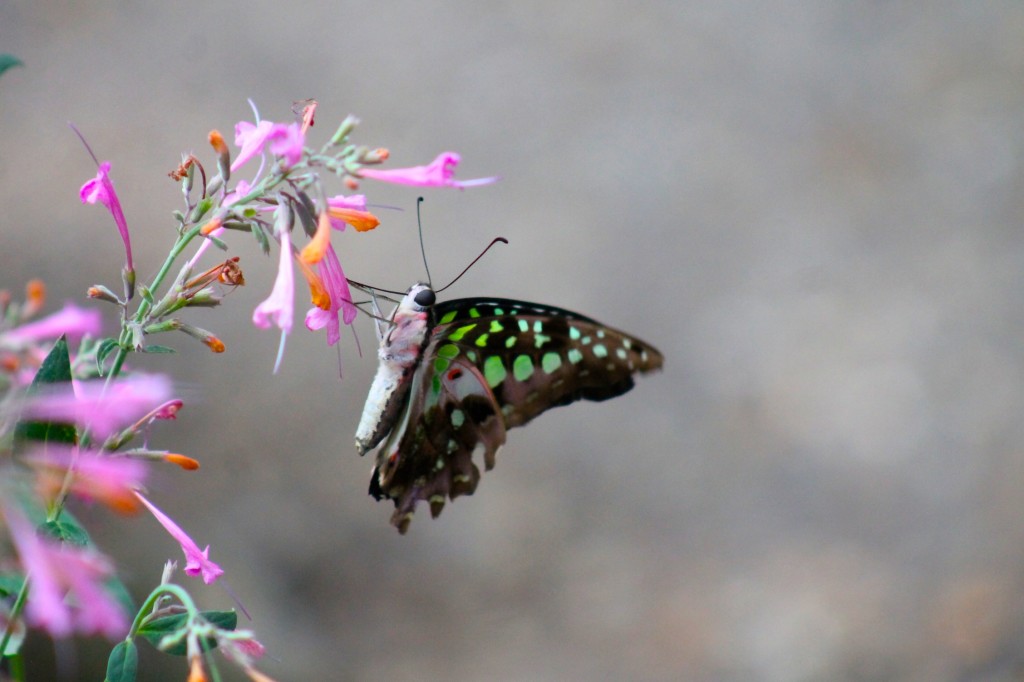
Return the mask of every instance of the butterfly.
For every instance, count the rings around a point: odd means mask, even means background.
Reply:
[[[548,409],[582,399],[600,401],[619,396],[634,387],[633,375],[662,368],[663,355],[649,344],[588,317],[553,306],[500,298],[469,298],[438,302],[430,284],[418,283],[410,287],[393,312],[380,340],[379,363],[354,440],[361,456],[379,446],[368,492],[378,500],[390,498],[396,507],[390,522],[404,535],[420,500],[428,502],[432,517],[439,516],[447,500],[474,493],[481,475],[472,455],[482,449],[485,470],[493,469],[498,448],[506,441],[506,430],[525,424]]]

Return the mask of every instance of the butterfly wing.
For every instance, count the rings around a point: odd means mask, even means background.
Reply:
[[[428,500],[433,517],[440,513],[446,500],[473,493],[481,476],[472,455],[482,449],[485,469],[491,469],[508,428],[523,425],[548,409],[580,400],[605,400],[622,394],[634,387],[633,375],[661,368],[663,356],[650,345],[592,319],[560,308],[506,299],[461,299],[438,304],[433,311],[437,321],[417,369],[403,415],[380,451],[369,491],[377,498],[393,498],[396,508],[391,522],[405,533],[418,500]]]

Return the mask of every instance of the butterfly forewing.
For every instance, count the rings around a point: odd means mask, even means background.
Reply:
[[[633,387],[633,375],[661,368],[662,355],[648,344],[587,317],[555,307],[506,299],[462,299],[434,305],[433,323],[400,418],[380,450],[370,490],[378,499],[387,496],[394,500],[396,509],[391,521],[404,533],[418,500],[428,500],[433,516],[439,514],[446,500],[474,492],[480,475],[473,454],[481,449],[486,470],[493,467],[496,451],[505,441],[507,428],[523,425],[547,409],[579,400],[603,400],[623,394]]]

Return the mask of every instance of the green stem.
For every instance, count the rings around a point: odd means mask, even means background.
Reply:
[[[193,618],[197,614],[198,610],[190,595],[182,588],[176,584],[169,583],[160,585],[153,590],[140,608],[125,640],[130,640],[136,636],[137,632],[151,613],[152,608],[165,593],[169,593],[176,597]]]
[[[29,589],[29,578],[26,576],[9,616],[7,627],[5,628],[2,640],[0,640],[0,660],[2,660],[16,624],[20,616],[26,602]]]

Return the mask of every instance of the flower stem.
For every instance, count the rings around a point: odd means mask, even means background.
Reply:
[[[20,616],[26,602],[29,589],[29,577],[26,576],[9,616],[7,626],[4,631],[2,639],[0,639],[0,661],[4,657],[9,641],[13,633],[14,628]]]

